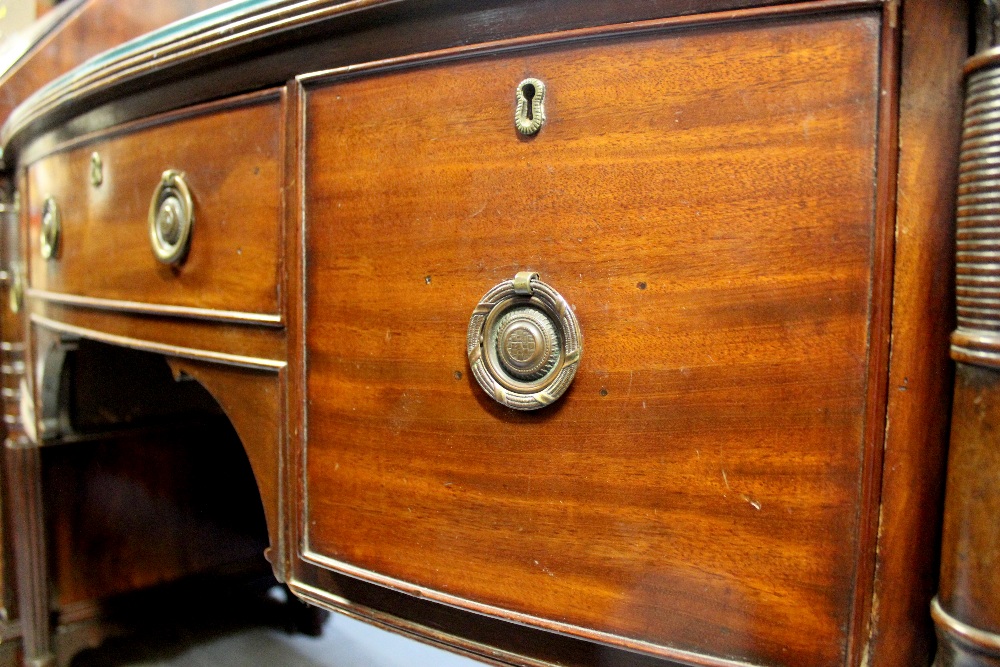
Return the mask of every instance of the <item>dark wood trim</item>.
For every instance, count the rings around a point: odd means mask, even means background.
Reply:
[[[277,315],[282,326],[287,320],[289,280],[287,273],[288,260],[285,251],[289,231],[288,216],[289,202],[287,184],[290,169],[287,161],[288,151],[288,141],[287,120],[289,116],[288,108],[289,104],[287,88],[283,87],[277,90],[281,114],[281,126],[279,132],[277,159],[278,176],[280,185],[279,204],[279,219],[277,265]]]
[[[612,647],[641,652],[646,655],[676,661],[696,667],[751,667],[751,663],[703,654],[654,644],[612,634],[541,618],[480,603],[405,582],[328,558],[314,553],[304,552],[301,557],[305,562],[385,587],[412,596],[460,608],[501,620],[604,644]],[[292,579],[288,585],[294,589],[302,589],[303,583]],[[523,660],[514,664],[532,664]]]
[[[896,185],[898,154],[898,96],[900,32],[898,0],[883,5],[880,63],[879,105],[877,134],[875,220],[872,258],[874,265],[870,304],[867,394],[867,411],[862,449],[862,482],[858,506],[860,510],[853,606],[847,649],[848,665],[858,666],[863,663],[871,608],[881,489],[889,370],[896,208]]]
[[[670,30],[705,26],[721,23],[745,22],[777,17],[782,18],[855,9],[876,7],[882,4],[882,0],[812,0],[814,1],[733,11],[674,17],[532,35],[500,41],[467,45],[352,65],[300,75],[296,79],[305,87],[381,72],[486,55],[492,56],[520,50],[623,36],[636,36]]]
[[[115,345],[177,357],[273,371],[284,369],[287,365],[285,361],[231,354],[222,352],[183,347],[126,337],[68,324],[35,313],[31,315],[31,323],[50,330],[74,335]]]
[[[91,309],[80,308],[39,301],[28,301],[31,312],[61,323],[107,334],[183,348],[211,351],[215,350],[243,357],[276,360],[285,360],[285,330],[270,326],[249,326],[239,323],[227,323]]]
[[[291,31],[342,16],[399,2],[399,0],[359,0],[335,2],[328,0],[313,0],[304,2],[286,2],[269,4],[240,16],[221,14],[214,20],[175,35],[165,30],[159,39],[146,40],[137,50],[126,50],[117,57],[93,64],[90,70],[85,65],[35,94],[13,113],[0,134],[0,140],[5,146],[11,138],[38,117],[50,112],[72,97],[79,98],[138,77],[155,70],[162,70],[214,51],[230,48],[234,45],[260,39],[275,33]],[[795,7],[834,5],[872,5],[874,0],[816,0],[812,2],[789,5]],[[694,14],[710,15],[714,12],[733,10],[733,3],[718,2],[702,2]],[[757,2],[743,2],[735,6],[755,6]]]
[[[677,667],[677,663],[541,630],[518,624],[469,613],[449,606],[411,596],[314,566],[300,562],[298,570],[304,577],[292,583],[292,591],[325,608],[373,622],[384,628],[434,645],[456,643],[459,652],[484,650],[486,655],[475,655],[478,659],[505,665],[588,667],[598,665],[640,667]],[[309,597],[312,591],[321,591],[318,598]]]
[[[194,25],[175,34],[169,26],[156,37],[144,38],[142,47],[132,50],[126,48],[118,56],[102,61],[100,56],[76,69],[34,94],[12,113],[4,129],[0,129],[0,142],[6,144],[8,139],[33,118],[49,112],[67,98],[85,96],[94,90],[113,86],[134,77],[200,56],[231,43],[259,38],[263,32],[291,30],[320,21],[331,16],[353,13],[371,6],[392,3],[399,0],[357,0],[333,2],[326,0],[308,0],[304,2],[289,1],[269,4],[243,13],[222,14],[202,25]]]
[[[489,0],[469,4],[456,0],[363,0],[341,3],[324,0],[305,3],[281,3],[282,10],[259,9],[258,14],[223,30],[211,23],[169,48],[154,48],[155,41],[116,70],[104,69],[90,78],[68,76],[60,86],[33,97],[16,110],[0,135],[9,165],[28,141],[52,131],[45,145],[128,120],[253,89],[276,86],[303,72],[302,62],[313,63],[312,69],[320,70],[473,43],[487,43],[534,34],[559,32],[604,25],[613,21],[628,24],[679,16],[705,15],[717,20],[741,20],[758,7],[765,15],[789,7],[791,12],[822,12],[837,8],[877,7],[883,0],[809,0],[797,3],[779,2],[777,8],[763,8],[764,0],[627,0],[620,3],[579,4],[570,0]],[[210,54],[220,64],[210,72],[198,72],[197,60]]]
[[[62,153],[91,144],[153,128],[223,111],[266,104],[270,102],[282,100],[283,90],[279,88],[271,88],[220,100],[207,102],[130,121],[78,136],[56,144],[40,146],[21,155],[20,162],[22,167],[54,154]]]
[[[954,326],[954,278],[953,274],[955,187],[962,101],[962,66],[967,54],[967,4],[926,0],[907,0],[902,6],[902,26],[899,137],[900,150],[897,189],[896,243],[889,387],[876,564],[867,657],[869,667],[904,667],[929,664],[933,651],[932,623],[926,609],[937,587],[942,495],[952,389],[952,372],[948,357],[948,337]]]
[[[355,603],[315,587],[299,582],[293,582],[289,584],[290,590],[304,600],[316,605],[371,624],[384,630],[400,634],[437,648],[468,656],[492,665],[522,665],[526,667],[551,667],[551,662],[539,660],[501,650],[448,633],[439,631],[433,637],[424,626]]]
[[[479,603],[404,582],[311,553],[303,553],[302,558],[308,563],[346,574],[408,595],[465,609],[494,618],[600,643],[610,646],[640,652],[647,655],[674,660],[697,667],[752,667],[751,663],[716,657],[636,640],[630,638],[510,611]],[[338,612],[342,609],[332,602],[337,598],[327,593],[319,597]],[[293,579],[288,587],[300,592],[306,584]],[[520,655],[513,664],[524,665],[534,664]],[[414,625],[411,630],[421,632],[420,626]],[[422,630],[425,636],[431,636],[430,630]]]
[[[291,81],[287,84],[286,100],[284,190],[285,212],[285,285],[290,297],[286,299],[286,315],[288,323],[286,357],[289,363],[286,397],[286,416],[283,458],[282,514],[284,518],[283,537],[287,546],[285,572],[290,582],[294,578],[297,555],[301,551],[300,528],[304,522],[303,505],[299,500],[304,497],[304,459],[306,394],[305,309],[306,290],[305,275],[305,207],[304,180],[305,160],[304,151],[305,115],[304,92],[299,82]]]
[[[145,303],[60,293],[32,288],[28,288],[25,296],[43,301],[64,305],[96,309],[171,317],[188,318],[213,321],[253,325],[282,326],[281,314],[254,313],[162,304]]]

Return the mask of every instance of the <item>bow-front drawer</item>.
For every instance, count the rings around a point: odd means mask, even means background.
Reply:
[[[869,376],[873,281],[883,268],[875,253],[880,13],[856,12],[606,36],[483,54],[446,52],[403,63],[352,68],[304,78],[306,429],[302,538],[305,559],[318,566],[496,617],[700,664],[749,664],[825,667],[844,663],[862,544],[859,538],[867,422],[876,407],[868,398]]]
[[[281,93],[271,91],[217,104],[203,106],[120,127],[99,136],[84,137],[35,161],[28,169],[30,295],[40,299],[83,306],[237,321],[280,323],[279,268],[282,210]]]

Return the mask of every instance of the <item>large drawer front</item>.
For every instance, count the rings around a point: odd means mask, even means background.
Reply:
[[[28,168],[30,231],[30,286],[35,296],[98,306],[128,308],[137,304],[159,310],[230,319],[280,321],[278,257],[281,234],[282,97],[273,91],[140,123],[39,159]],[[189,248],[182,262],[171,265],[157,260],[151,245],[148,218],[151,200],[165,170],[181,171],[192,195],[194,219]],[[57,204],[62,225],[54,258],[42,258],[39,233],[46,198]],[[100,184],[91,181],[92,154],[100,156]]]
[[[677,658],[688,651],[757,664],[807,666],[844,664],[856,574],[867,390],[870,297],[877,265],[873,257],[880,14],[861,12],[610,37],[456,61],[452,59],[305,81],[306,415],[303,556],[319,565],[484,613]],[[555,405],[526,414],[497,405],[469,375],[465,338],[471,312],[487,289],[523,270],[536,271],[570,302],[587,342],[575,382]],[[513,125],[515,87],[528,76],[546,83],[546,122],[536,136],[523,138]]]

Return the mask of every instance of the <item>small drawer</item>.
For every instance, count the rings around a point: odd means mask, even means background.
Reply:
[[[28,167],[30,294],[36,298],[79,305],[154,313],[277,324],[281,322],[278,272],[281,231],[281,140],[282,96],[278,90],[173,113],[129,126],[60,149]],[[150,208],[159,184],[169,169],[181,175],[190,193],[193,220],[186,251],[175,261],[155,256],[150,231]],[[58,237],[49,234],[48,242],[56,242],[49,253],[42,230],[46,210],[54,205],[58,213]]]

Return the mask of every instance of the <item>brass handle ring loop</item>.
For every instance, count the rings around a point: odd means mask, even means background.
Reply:
[[[161,263],[177,265],[183,262],[187,253],[194,221],[193,199],[182,172],[175,170],[167,170],[163,174],[151,200],[148,216],[149,235],[153,253]]]
[[[484,295],[472,314],[467,335],[467,352],[473,376],[484,390],[499,403],[518,410],[535,410],[550,404],[560,397],[573,382],[582,352],[582,334],[576,316],[561,295],[531,272],[520,272],[513,279],[502,282]]]
[[[52,259],[56,255],[60,238],[61,228],[61,215],[57,204],[53,196],[47,196],[43,204],[40,232],[40,254],[45,259]]]

